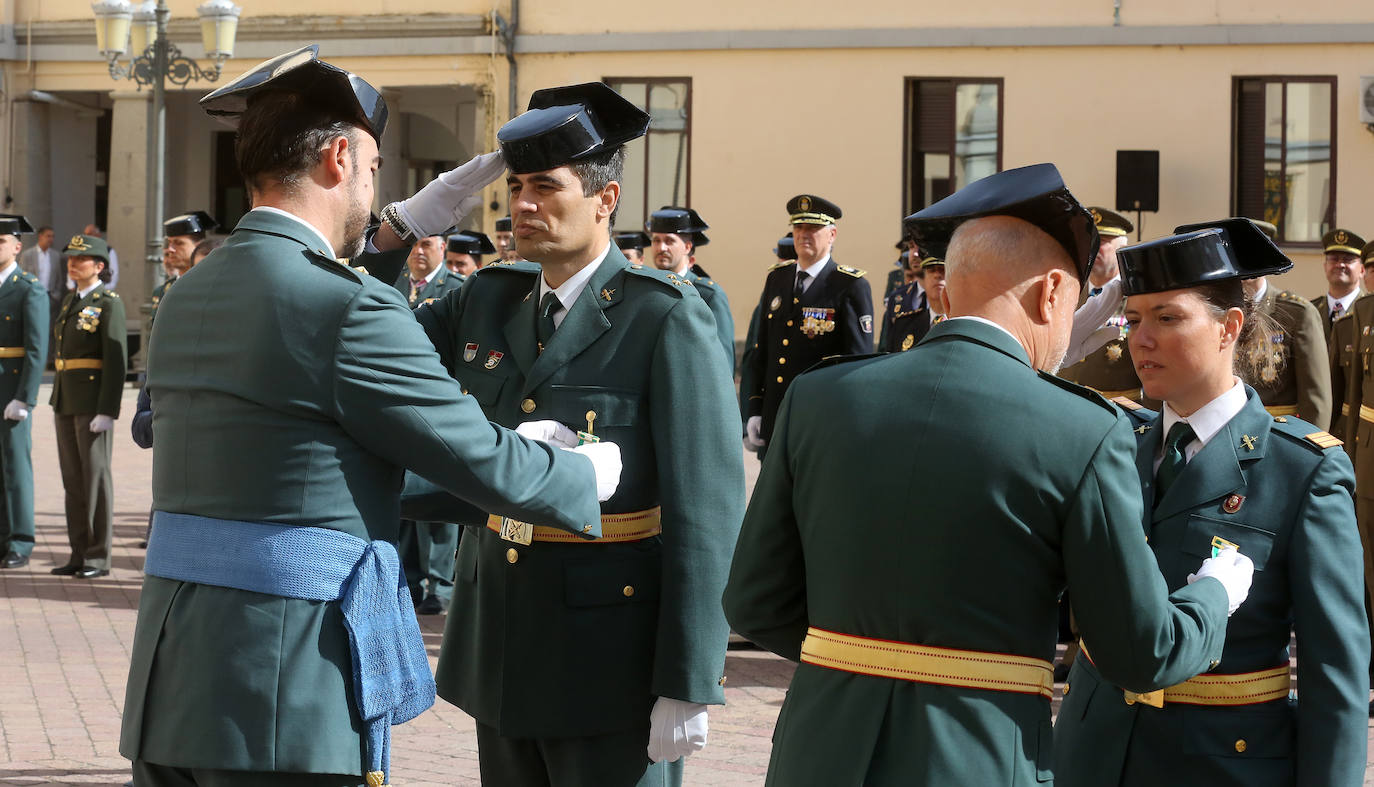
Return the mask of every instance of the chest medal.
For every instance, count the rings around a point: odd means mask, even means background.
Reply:
[[[81,330],[92,333],[96,332],[100,323],[101,307],[89,306],[82,309],[77,316],[77,327]]]
[[[814,338],[822,334],[833,332],[835,328],[834,315],[836,309],[817,307],[802,307],[803,320],[800,328],[801,332],[809,338]]]

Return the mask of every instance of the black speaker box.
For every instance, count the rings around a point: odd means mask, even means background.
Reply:
[[[1159,212],[1159,150],[1118,150],[1116,156],[1116,201],[1115,210],[1120,211],[1134,211]]]

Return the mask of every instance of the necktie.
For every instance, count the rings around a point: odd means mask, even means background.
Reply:
[[[1185,446],[1197,437],[1190,424],[1178,420],[1170,429],[1165,439],[1163,460],[1158,468],[1156,476],[1156,502],[1162,499],[1168,489],[1181,473],[1186,465]]]
[[[541,299],[536,328],[536,335],[538,346],[538,351],[541,353],[555,330],[556,326],[553,317],[556,312],[562,308],[561,304],[554,292],[550,291]]]
[[[422,279],[419,280],[411,279],[411,284],[412,288],[409,301],[413,304],[417,299],[426,282]]]
[[[799,298],[805,291],[805,286],[808,278],[808,274],[799,270],[797,273],[794,289],[794,297]]]
[[[1100,294],[1104,291],[1102,287],[1092,287],[1089,292],[1089,297],[1095,296]]]

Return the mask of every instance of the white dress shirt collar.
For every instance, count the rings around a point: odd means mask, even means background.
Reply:
[[[538,298],[541,303],[545,294],[549,292],[553,292],[562,306],[562,310],[557,310],[553,316],[555,327],[559,326],[581,293],[586,287],[587,283],[607,257],[611,246],[608,238],[607,244],[599,255],[557,288],[552,288],[541,273]]]
[[[1358,287],[1346,296],[1340,298],[1336,298],[1327,293],[1327,299],[1328,311],[1334,313],[1336,304],[1340,303],[1342,315],[1348,311],[1353,301],[1357,299],[1361,293]]]
[[[338,256],[332,245],[321,231],[302,218],[284,210],[269,206],[258,206],[249,212],[262,211],[276,214],[289,218],[309,230],[319,243],[319,248],[328,252],[330,256]]]
[[[802,290],[806,291],[814,281],[824,270],[826,265],[830,264],[831,260],[831,256],[828,252],[825,256],[810,266],[804,268],[798,261],[798,269],[799,275],[803,276],[801,283]]]
[[[1177,414],[1167,402],[1164,405],[1161,425],[1164,431],[1161,437],[1160,455],[1156,457],[1156,469],[1162,460],[1163,442],[1174,423],[1181,421],[1188,423],[1193,429],[1197,438],[1184,447],[1185,460],[1189,461],[1231,420],[1245,407],[1247,400],[1244,386],[1239,379],[1235,379],[1234,385],[1224,393],[1208,403],[1191,415],[1185,418]]]
[[[2,269],[0,269],[0,286],[8,282],[11,277],[18,267],[17,261],[11,261],[11,263]]]
[[[103,284],[98,278],[95,283],[84,289],[78,290],[78,299],[83,299]]]

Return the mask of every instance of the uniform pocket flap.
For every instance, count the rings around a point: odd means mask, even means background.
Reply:
[[[1182,547],[1184,552],[1204,559],[1212,556],[1213,545],[1223,546],[1228,542],[1237,546],[1239,552],[1252,560],[1257,571],[1263,569],[1271,553],[1275,536],[1274,532],[1240,523],[1195,514],[1190,516]]]
[[[596,386],[551,385],[553,400],[551,406],[553,418],[575,429],[583,430],[587,428],[588,412],[594,412],[593,432],[600,427],[624,427],[634,425],[638,420],[642,397],[637,391]]]
[[[565,583],[565,603],[571,607],[588,607],[657,601],[660,589],[660,558],[656,552],[652,555],[590,560],[570,560],[564,565]],[[596,550],[602,548],[588,543],[577,548]]]

